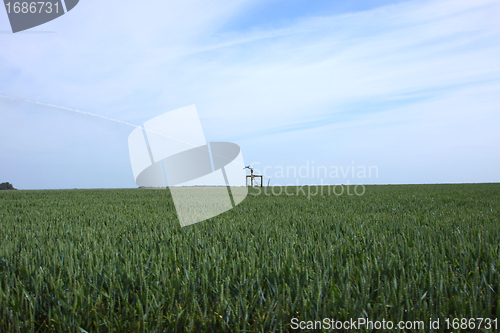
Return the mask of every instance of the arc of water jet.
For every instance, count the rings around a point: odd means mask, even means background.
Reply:
[[[136,128],[141,128],[143,127],[117,119],[112,118],[89,112],[57,105],[45,103],[37,101],[33,101],[26,99],[20,99],[23,101],[31,104],[44,106],[54,108],[65,110],[76,113],[91,116],[118,123]],[[210,153],[209,149],[205,149],[184,141],[180,139],[170,136],[151,130],[144,128],[145,131],[165,137],[178,141],[191,146],[195,148],[201,149]],[[12,100],[16,100],[16,98],[9,97],[4,95],[0,95],[0,98],[8,99]],[[228,158],[218,154],[214,154],[229,161],[232,161]],[[240,163],[234,162],[238,165]]]

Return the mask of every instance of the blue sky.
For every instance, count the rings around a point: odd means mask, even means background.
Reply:
[[[273,185],[359,183],[368,184],[500,182],[500,24],[497,19],[500,3],[492,0],[356,1],[333,2],[329,1],[155,1],[142,6],[132,2],[83,0],[72,11],[51,22],[21,33],[11,34],[6,12],[0,9],[0,155],[0,182],[9,181],[19,189],[135,187],[127,146],[127,138],[133,127],[27,101],[36,101],[89,112],[139,125],[165,112],[193,104],[197,106],[207,141],[228,141],[240,144],[245,162],[266,173]],[[378,176],[364,177],[341,176],[328,178],[281,176],[279,169],[324,166],[330,170],[376,166]]]

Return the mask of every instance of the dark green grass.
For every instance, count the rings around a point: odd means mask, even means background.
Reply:
[[[129,189],[123,190],[0,191],[0,332],[52,331],[63,332],[170,332],[213,331],[250,332],[289,331],[292,317],[308,321],[331,317],[340,320],[363,317],[373,320],[422,320],[427,324],[430,318],[441,318],[441,332],[444,318],[497,318],[500,314],[500,247],[500,184],[428,185],[367,186],[364,196],[323,194],[309,198],[292,188],[287,189],[293,196],[275,196],[254,191],[236,208],[212,219],[181,229],[168,190]]]

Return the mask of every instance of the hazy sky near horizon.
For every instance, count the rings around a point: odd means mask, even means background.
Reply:
[[[348,1],[341,3],[330,1],[204,1],[198,0],[137,2],[82,0],[73,10],[52,22],[12,35],[5,10],[0,9],[0,176],[0,182],[7,181],[22,189],[135,187],[127,146],[132,127],[114,122],[32,102],[56,105],[92,113],[138,125],[165,112],[193,104],[197,107],[207,141],[226,141],[240,144],[245,162],[270,176],[272,185],[363,183],[372,184],[500,182],[500,23],[498,17],[500,2],[496,0]],[[309,177],[280,174],[287,169],[309,168]],[[312,176],[312,168],[325,166],[329,172],[326,177]],[[376,166],[377,173],[363,175],[357,171]],[[330,171],[339,170],[337,177]]]

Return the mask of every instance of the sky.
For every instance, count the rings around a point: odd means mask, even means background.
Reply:
[[[500,182],[500,20],[500,2],[496,0],[342,1],[321,1],[201,0],[137,2],[82,0],[73,10],[55,20],[13,35],[4,9],[0,13],[0,182],[9,182],[20,189],[101,188],[136,188],[128,150],[128,137],[134,128],[124,123],[139,125],[166,112],[194,104],[197,108],[207,141],[233,142],[240,145],[245,164],[250,164],[272,185],[324,184],[404,184]],[[98,117],[68,110],[78,110],[102,116]]]

